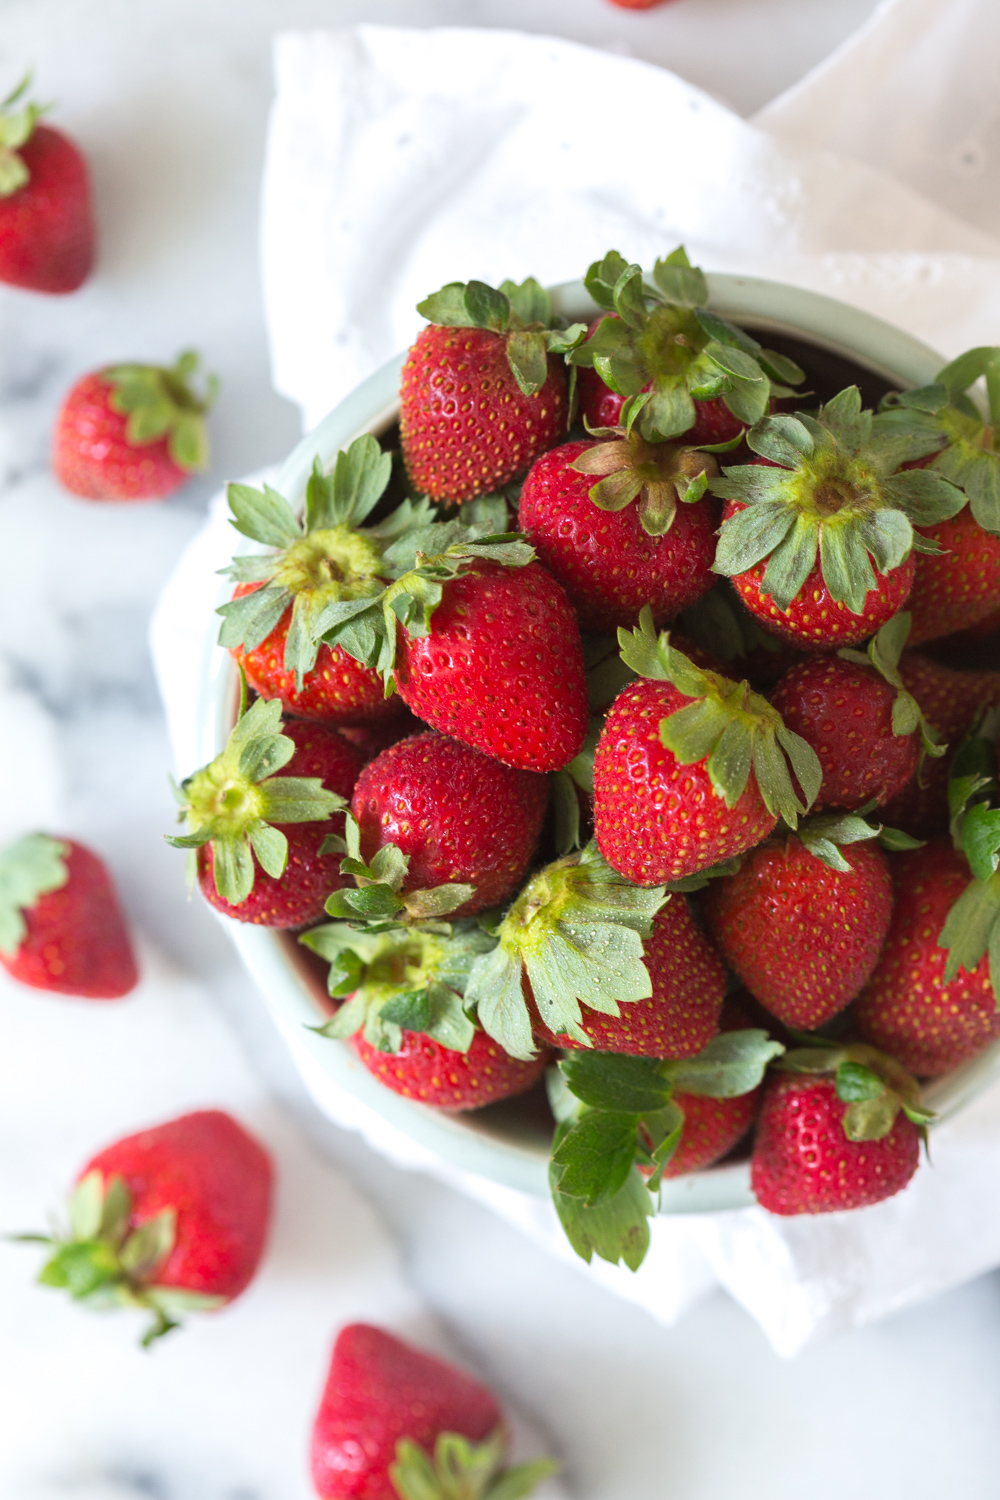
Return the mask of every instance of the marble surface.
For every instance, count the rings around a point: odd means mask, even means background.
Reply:
[[[227,1098],[264,1132],[285,1166],[291,1209],[278,1234],[282,1251],[225,1335],[189,1329],[154,1367],[121,1335],[30,1285],[24,1249],[0,1246],[0,1488],[5,1500],[279,1500],[308,1495],[299,1454],[321,1348],[338,1316],[384,1316],[453,1346],[538,1424],[566,1465],[568,1491],[584,1500],[666,1496],[715,1500],[735,1494],[799,1500],[806,1482],[819,1500],[867,1489],[929,1500],[947,1485],[976,1500],[996,1494],[1000,1278],[994,1275],[786,1365],[775,1357],[746,1317],[719,1295],[667,1331],[537,1250],[487,1213],[423,1178],[399,1173],[312,1111],[246,981],[209,914],[185,898],[178,856],[159,841],[174,815],[165,779],[168,754],[144,639],[150,606],[218,482],[281,456],[298,436],[296,414],[270,390],[258,284],[257,191],[270,87],[269,35],[279,27],[368,21],[505,25],[558,33],[664,63],[748,113],[793,81],[868,15],[872,0],[682,0],[646,16],[619,12],[596,0],[143,0],[0,0],[0,85],[13,82],[26,61],[93,163],[103,247],[97,278],[73,299],[42,299],[0,287],[0,839],[39,824],[91,840],[112,862],[152,977],[172,976],[179,1010],[142,1014],[142,994],[112,1043],[111,1018],[4,985],[0,992],[5,1109],[0,1114],[0,1217],[4,1229],[39,1220],[79,1158],[143,1107],[163,1115],[196,1099],[206,1051],[226,1056]],[[47,434],[62,392],[83,369],[120,357],[168,357],[193,342],[223,378],[212,472],[165,505],[106,510],[64,497],[46,473]],[[328,1199],[348,1175],[394,1236],[408,1291],[369,1207],[351,1195],[350,1230],[330,1217]],[[178,1088],[152,1096],[144,1081],[170,1057]],[[218,1400],[193,1400],[193,1379],[212,1381]],[[119,1048],[111,1068],[100,1041]]]

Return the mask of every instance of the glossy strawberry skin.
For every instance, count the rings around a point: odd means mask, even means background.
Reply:
[[[115,410],[110,401],[115,390],[99,371],[78,380],[66,397],[58,415],[53,438],[52,463],[55,476],[66,489],[79,497],[97,501],[122,502],[161,499],[175,491],[191,476],[171,459],[166,436],[148,444],[134,445],[127,439],[128,416]]]
[[[483,1441],[502,1424],[502,1413],[491,1392],[468,1375],[371,1325],[352,1324],[339,1332],[312,1433],[311,1468],[313,1483],[321,1500],[399,1500],[389,1472],[395,1461],[397,1442],[406,1437],[432,1454],[437,1435],[444,1431],[462,1434],[474,1443]]]
[[[546,382],[533,397],[521,393],[508,362],[504,337],[483,329],[430,326],[420,333],[403,366],[400,394],[400,437],[407,470],[416,490],[442,502],[460,502],[496,490],[527,469],[538,454],[559,440],[566,427],[567,409],[566,377],[562,363],[550,354]]]
[[[941,1075],[975,1055],[1000,1034],[1000,1015],[990,981],[988,957],[984,956],[972,974],[962,968],[949,984],[942,983],[947,952],[936,944],[950,908],[971,881],[968,867],[947,839],[935,839],[919,850],[892,857],[895,897],[893,916],[881,960],[855,1007],[855,1021],[862,1037],[890,1054],[915,1075],[929,1077]]]
[[[320,646],[315,666],[303,675],[303,688],[297,688],[294,673],[284,668],[284,652],[292,611],[290,605],[271,634],[250,651],[233,647],[231,654],[244,670],[249,686],[263,698],[278,699],[289,714],[338,727],[373,726],[393,719],[402,714],[402,703],[394,696],[386,699],[383,681],[377,672],[364,666],[339,647]],[[239,584],[232,597],[238,598],[264,585]]]
[[[886,824],[925,839],[948,830],[947,783],[950,762],[983,706],[1000,704],[1000,672],[955,670],[918,653],[904,653],[900,663],[900,672],[905,686],[915,697],[928,723],[949,747],[945,757],[925,760],[920,772],[882,810]]]
[[[942,550],[942,555],[917,554],[914,583],[908,606],[914,616],[908,644],[912,646],[967,629],[994,612],[1000,604],[1000,537],[981,529],[967,504],[956,516],[933,527],[919,528],[920,534],[935,542]]]
[[[653,989],[651,998],[622,1004],[617,1018],[582,1007],[583,1027],[596,1050],[674,1059],[695,1056],[717,1034],[726,985],[725,968],[693,919],[686,897],[675,893],[654,919],[651,936],[643,942],[643,953]],[[566,1035],[554,1036],[541,1022],[535,1022],[536,1036],[562,1049],[575,1050],[584,1046]]]
[[[138,982],[138,971],[128,929],[107,869],[93,852],[72,840],[65,840],[68,878],[64,886],[40,895],[33,907],[22,913],[28,932],[13,957],[0,953],[0,962],[21,983],[50,992],[97,1000],[118,999],[129,993]]]
[[[877,587],[867,594],[862,615],[855,615],[843,604],[834,600],[825,585],[818,560],[787,611],[781,611],[770,597],[759,590],[768,563],[766,558],[747,571],[733,577],[732,581],[746,607],[768,631],[786,641],[812,651],[833,649],[856,644],[871,636],[906,603],[913,584],[915,555],[912,551],[902,564],[885,575],[876,573]],[[746,507],[741,502],[727,501],[723,513],[723,521]]]
[[[663,1174],[665,1179],[673,1179],[708,1168],[726,1156],[746,1134],[756,1117],[760,1104],[760,1088],[734,1098],[715,1098],[676,1092],[673,1098],[683,1111],[685,1116],[681,1139]]]
[[[710,496],[690,505],[679,503],[671,529],[662,537],[649,536],[641,527],[637,501],[616,512],[601,511],[588,497],[596,477],[572,470],[571,463],[597,444],[577,440],[549,451],[534,462],[522,488],[518,523],[549,572],[561,583],[575,607],[583,630],[611,632],[618,626],[634,627],[644,605],[650,604],[657,627],[664,624],[707,592],[716,581],[712,569],[719,506]]]
[[[601,854],[618,872],[637,885],[651,886],[679,879],[753,847],[771,833],[777,819],[767,811],[752,772],[745,790],[731,810],[714,790],[704,761],[682,766],[659,739],[660,720],[692,702],[669,683],[642,679],[630,684],[617,696],[608,714],[596,749],[594,773],[594,831]]]
[[[319,849],[328,835],[344,835],[345,813],[334,813],[328,820],[277,825],[288,840],[288,857],[285,871],[278,879],[266,873],[254,857],[254,885],[248,897],[241,905],[232,905],[216,892],[211,844],[198,849],[198,878],[203,895],[216,910],[240,921],[275,928],[300,928],[323,917],[325,900],[332,891],[354,882],[339,873],[342,854],[320,854]],[[295,720],[284,722],[281,732],[296,744],[296,752],[279,774],[296,777],[318,777],[326,788],[350,800],[363,760],[362,754],[335,731],[321,725]]]
[[[62,132],[48,125],[36,125],[29,140],[17,150],[30,174],[26,184],[8,197],[0,197],[0,282],[49,294],[65,294],[77,290],[89,276],[94,256],[94,226],[87,163],[75,144]]]
[[[135,1229],[167,1208],[176,1211],[176,1240],[167,1260],[152,1276],[156,1284],[233,1299],[243,1291],[255,1273],[265,1248],[271,1210],[274,1172],[267,1152],[231,1116],[218,1110],[197,1111],[119,1140],[93,1157],[78,1175],[80,1179],[96,1169],[107,1183],[112,1176],[121,1175],[132,1195],[131,1227]]]
[[[887,856],[873,843],[853,843],[841,851],[853,870],[838,873],[810,854],[801,840],[791,835],[752,850],[735,875],[712,881],[706,891],[704,907],[707,928],[721,954],[753,996],[784,1024],[803,1030],[813,1030],[844,1009],[860,991],[873,972],[888,931],[892,909],[892,886]]]
[[[839,1099],[833,1079],[816,1075],[776,1074],[767,1086],[757,1125],[751,1165],[751,1185],[760,1205],[771,1213],[784,1216],[822,1213],[868,1206],[887,1199],[903,1189],[913,1177],[919,1162],[919,1131],[900,1109],[889,1133],[883,1139],[855,1142],[845,1136],[842,1123],[846,1105]]]
[[[880,807],[903,789],[916,771],[920,750],[919,730],[906,735],[894,735],[892,721],[896,692],[875,669],[830,656],[807,659],[782,676],[769,696],[789,729],[803,738],[817,752],[824,776],[812,811],[831,807],[855,810],[873,801]]]
[[[531,1061],[513,1059],[485,1032],[477,1030],[469,1049],[464,1053],[444,1047],[426,1034],[403,1030],[401,1050],[396,1054],[382,1052],[371,1046],[359,1031],[353,1039],[353,1044],[363,1065],[388,1088],[406,1097],[448,1112],[471,1110],[523,1093],[541,1078],[552,1054],[545,1048]]]
[[[562,587],[535,561],[517,569],[484,562],[444,586],[444,598],[433,614],[429,635],[410,638],[399,626],[395,675],[399,695],[414,714],[441,732],[468,743],[514,768],[542,772],[561,769],[579,753],[586,735],[589,709],[582,645],[575,615]]]
[[[411,860],[402,891],[425,889],[451,882],[475,885],[476,895],[451,914],[453,918],[469,916],[499,905],[520,886],[538,841],[548,800],[548,780],[537,773],[515,770],[461,742],[433,732],[410,738],[387,749],[362,770],[354,790],[352,812],[359,824],[362,859],[369,863],[378,848],[392,842]]]

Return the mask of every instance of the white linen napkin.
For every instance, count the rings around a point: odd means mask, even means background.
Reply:
[[[276,387],[300,404],[307,427],[418,331],[415,302],[447,280],[535,276],[547,283],[573,278],[611,245],[646,264],[681,240],[707,269],[743,271],[816,288],[892,319],[948,355],[1000,337],[1000,209],[962,221],[967,202],[948,173],[922,174],[912,132],[902,129],[859,162],[824,147],[855,149],[885,112],[874,82],[891,60],[893,96],[906,117],[917,116],[930,77],[942,120],[972,109],[963,69],[1000,22],[981,0],[891,0],[852,44],[760,117],[767,130],[746,123],[700,91],[664,70],[562,41],[503,32],[379,28],[285,35],[276,44],[277,85],[264,178],[262,236],[265,291]],[[899,1198],[862,1212],[783,1222],[757,1209],[656,1220],[650,1256],[637,1275],[596,1261],[589,1273],[668,1323],[716,1283],[725,1286],[757,1319],[778,1352],[789,1356],[831,1333],[874,1320],[1000,1263],[1000,1086],[934,1133],[934,1161]],[[190,771],[194,744],[177,642],[214,604],[214,570],[228,557],[231,536],[218,503],[205,533],[192,547],[161,604],[153,641],[160,665],[174,664],[164,685],[180,773]],[[323,1108],[403,1165],[424,1167],[496,1209],[565,1259],[573,1260],[549,1205],[444,1166],[332,1086],[291,1036],[307,1084]],[[939,182],[940,203],[919,195]],[[616,103],[622,129],[607,123]],[[981,90],[981,134],[989,123]]]

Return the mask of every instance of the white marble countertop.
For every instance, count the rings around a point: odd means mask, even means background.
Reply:
[[[819,60],[873,9],[872,0],[682,0],[646,15],[617,11],[600,0],[172,0],[0,0],[0,89],[33,63],[39,93],[86,149],[94,171],[102,242],[97,278],[73,299],[42,299],[0,287],[0,838],[35,823],[89,838],[114,865],[150,973],[175,975],[186,998],[176,1019],[150,1008],[135,1028],[131,1073],[118,1087],[89,1081],[83,1061],[112,1021],[7,985],[0,987],[0,1228],[26,1227],[89,1149],[114,1133],[119,1107],[132,1119],[145,1097],[143,1070],[163,1035],[178,1045],[176,1108],[198,1097],[202,1047],[229,1048],[219,1014],[239,1039],[225,1063],[227,1098],[267,1132],[285,1167],[293,1207],[258,1306],[263,1349],[233,1333],[212,1343],[191,1329],[150,1378],[125,1342],[30,1285],[24,1250],[0,1248],[0,1491],[6,1500],[297,1500],[309,1491],[286,1455],[298,1451],[324,1343],[338,1316],[378,1316],[374,1284],[396,1287],[384,1317],[420,1322],[367,1209],[355,1203],[354,1260],[338,1259],[336,1227],[306,1207],[321,1201],[332,1163],[346,1171],[394,1233],[409,1284],[468,1360],[545,1430],[580,1500],[727,1500],[733,1496],[828,1500],[867,1490],[922,1500],[950,1487],[973,1500],[997,1493],[1000,1287],[996,1274],[788,1364],[775,1358],[752,1323],[720,1294],[667,1331],[528,1244],[487,1212],[426,1179],[401,1174],[316,1115],[214,922],[184,895],[178,856],[159,841],[172,819],[166,742],[144,640],[151,603],[218,483],[283,455],[298,436],[296,413],[270,391],[257,268],[257,192],[270,83],[269,35],[282,27],[373,22],[520,26],[626,51],[666,65],[749,113]],[[222,377],[212,473],[164,505],[104,510],[65,498],[46,473],[48,431],[61,394],[83,370],[120,357],[166,358],[195,343]],[[208,1408],[189,1398],[184,1381],[203,1364],[230,1395],[231,1428],[213,1431]],[[271,1353],[304,1368],[293,1398],[252,1373]]]

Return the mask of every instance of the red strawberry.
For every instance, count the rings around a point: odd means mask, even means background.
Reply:
[[[874,970],[888,930],[892,909],[892,892],[888,861],[874,842],[852,843],[847,851],[838,851],[838,836],[857,834],[847,819],[841,828],[830,819],[804,825],[803,833],[809,842],[790,834],[762,845],[748,854],[736,875],[712,881],[704,896],[706,925],[721,954],[753,996],[786,1025],[805,1030],[815,1029],[843,1009],[859,992]],[[821,850],[822,858],[810,851],[809,843]]]
[[[768,1084],[757,1124],[751,1167],[751,1185],[760,1205],[772,1213],[787,1216],[861,1208],[884,1200],[905,1188],[918,1167],[920,1138],[918,1127],[900,1109],[887,1132],[878,1138],[850,1139],[845,1130],[845,1116],[848,1109],[833,1078],[779,1073]]]
[[[205,470],[210,459],[204,417],[215,398],[217,382],[209,376],[205,394],[200,396],[189,383],[199,357],[190,351],[182,354],[172,368],[134,364],[112,366],[85,376],[68,392],[58,415],[53,437],[52,465],[57,480],[72,493],[91,500],[120,502],[164,498],[185,483],[195,471]]]
[[[56,294],[74,292],[89,276],[94,256],[94,230],[87,165],[76,145],[59,130],[36,123],[41,110],[22,101],[29,82],[27,77],[0,105],[0,281],[37,291]],[[10,108],[21,102],[18,111]]]
[[[627,397],[607,386],[594,368],[579,368],[577,379],[577,399],[579,415],[589,429],[618,426]],[[683,434],[687,444],[694,447],[704,444],[728,443],[746,430],[746,424],[728,410],[721,398],[694,401],[695,423]],[[588,339],[592,337],[603,319],[593,320],[588,330]],[[653,383],[649,382],[642,390],[653,391]],[[654,4],[664,0],[653,0]]]
[[[361,754],[332,730],[302,721],[281,724],[280,705],[259,699],[239,721],[220,757],[185,780],[179,791],[182,818],[186,816],[189,833],[168,841],[195,854],[197,875],[204,896],[218,910],[241,921],[282,928],[302,927],[322,916],[327,895],[347,882],[339,873],[340,854],[321,852],[328,835],[343,835],[345,806],[363,762]],[[292,775],[271,775],[287,766]]]
[[[490,1391],[467,1374],[371,1325],[351,1324],[338,1333],[312,1434],[311,1465],[313,1483],[321,1500],[386,1500],[451,1493],[473,1500],[486,1500],[498,1479],[507,1443],[502,1411]],[[511,1495],[527,1495],[534,1481],[552,1470],[545,1461],[507,1472]],[[469,1452],[469,1444],[484,1445]]]
[[[469,746],[439,734],[425,733],[391,746],[361,771],[352,798],[352,812],[359,825],[361,858],[369,865],[377,849],[391,842],[410,860],[401,892],[450,883],[474,886],[476,895],[451,913],[453,919],[484,911],[505,901],[520,885],[538,841],[548,799],[548,781],[534,772],[512,770]]]
[[[26,836],[0,852],[0,961],[18,981],[39,989],[93,999],[115,999],[129,993],[137,983],[138,972],[128,930],[109,875],[102,861],[90,850],[72,840],[59,841],[42,833]]]
[[[715,581],[711,571],[718,514],[714,501],[698,498],[705,484],[697,484],[698,474],[717,472],[711,456],[673,445],[650,445],[635,437],[629,442],[600,443],[574,442],[563,445],[538,458],[528,474],[520,497],[519,524],[547,568],[566,589],[584,629],[602,631],[636,624],[642,606],[651,605],[655,624],[662,625],[705,593]],[[600,466],[603,454],[607,463],[634,458],[636,463],[618,467],[602,484],[620,486],[607,505],[598,494],[602,487],[592,476],[609,471]],[[642,500],[619,507],[622,479]],[[693,486],[695,503],[677,505]]]
[[[895,1056],[905,1068],[921,1076],[939,1076],[975,1055],[1000,1033],[1000,1012],[990,979],[988,956],[981,959],[971,973],[962,967],[947,984],[944,979],[948,952],[938,943],[951,909],[970,883],[969,867],[946,839],[936,839],[922,849],[892,857],[895,902],[889,934],[879,963],[854,1012],[861,1036]]]
[[[67,1289],[72,1297],[99,1307],[118,1305],[148,1308],[156,1317],[144,1343],[176,1326],[175,1315],[187,1310],[210,1310],[232,1300],[245,1289],[258,1268],[267,1235],[271,1208],[273,1169],[267,1153],[232,1117],[218,1110],[197,1111],[121,1139],[94,1156],[81,1171],[71,1205],[71,1235],[65,1240],[51,1240],[56,1252],[41,1274],[42,1283]]]
[[[558,440],[566,427],[568,407],[563,363],[550,351],[568,347],[551,327],[551,310],[547,294],[530,278],[519,288],[506,281],[499,292],[478,282],[449,285],[419,305],[418,310],[432,321],[411,347],[403,370],[400,397],[400,438],[408,473],[415,488],[441,502],[460,502],[497,490],[526,469],[537,455]]]
[[[525,1092],[541,1078],[552,1056],[545,1048],[531,1061],[514,1059],[483,1030],[477,1029],[466,1053],[443,1045],[428,1035],[403,1029],[400,1049],[395,1053],[378,1050],[359,1031],[353,1043],[363,1064],[379,1081],[398,1094],[445,1111],[464,1111],[478,1108]]]
[[[484,561],[445,585],[442,602],[436,607],[429,633],[410,636],[401,624],[397,632],[395,679],[401,697],[414,714],[438,730],[486,752],[507,765],[526,770],[547,771],[563,768],[581,749],[587,730],[589,711],[582,647],[574,612],[560,585],[537,563],[515,568]]]
[[[555,1035],[539,1020],[535,1030],[541,1039],[560,1048],[573,1049],[590,1045],[602,1051],[666,1058],[689,1058],[702,1050],[719,1029],[719,1021],[727,978],[721,961],[693,919],[685,896],[675,893],[654,917],[651,934],[644,941],[641,949],[652,987],[652,996],[622,1006],[617,1017],[588,1010],[582,1024],[588,1043],[565,1034]]]
[[[967,629],[992,614],[1000,604],[1000,536],[982,528],[968,506],[955,516],[932,527],[921,528],[921,534],[941,548],[941,555],[921,555],[917,557],[914,582],[909,603],[915,621],[910,644],[915,645]]]
[[[746,1134],[757,1115],[760,1105],[760,1088],[733,1098],[717,1098],[676,1092],[672,1099],[684,1112],[684,1124],[679,1145],[663,1171],[663,1178],[675,1178],[707,1169],[727,1156]]]

